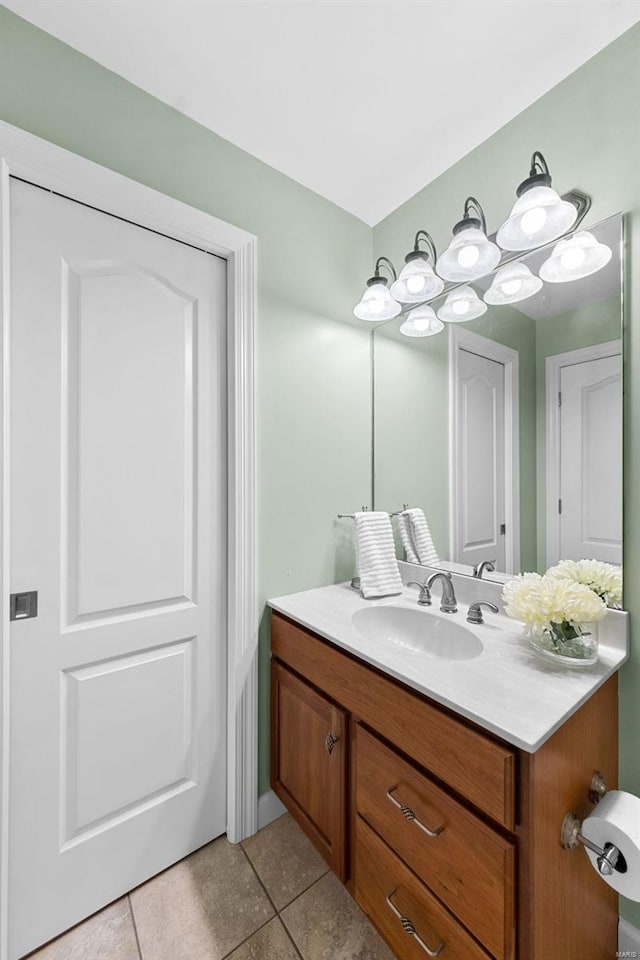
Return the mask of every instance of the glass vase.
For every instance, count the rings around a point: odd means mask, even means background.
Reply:
[[[597,624],[582,624],[566,621],[559,623],[552,623],[544,627],[533,628],[529,633],[529,640],[536,651],[547,659],[570,666],[587,666],[595,664],[598,660],[598,643]]]

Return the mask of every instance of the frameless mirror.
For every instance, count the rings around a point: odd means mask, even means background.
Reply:
[[[423,509],[440,565],[470,574],[484,561],[490,561],[496,572],[484,567],[484,576],[494,579],[524,571],[542,572],[562,558],[594,558],[617,564],[622,563],[622,399],[621,272],[622,218],[616,215],[590,229],[602,260],[609,256],[599,245],[611,251],[610,260],[588,276],[574,278],[599,260],[579,239],[558,251],[554,244],[519,258],[522,265],[505,276],[498,271],[438,299],[412,317],[404,314],[376,327],[373,336],[374,413],[374,507],[394,514],[406,507]],[[398,557],[407,559],[398,531]]]

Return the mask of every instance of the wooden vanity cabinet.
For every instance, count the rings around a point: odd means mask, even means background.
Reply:
[[[271,689],[272,717],[272,782],[274,790],[341,880],[346,880],[346,817],[347,811],[346,788],[346,713],[329,700],[280,664],[275,661],[272,666]]]
[[[582,849],[567,853],[560,845],[560,831],[565,812],[574,811],[583,818],[590,811],[589,786],[594,770],[603,772],[611,789],[617,784],[617,677],[611,678],[534,754],[518,750],[275,612],[272,616],[272,787],[401,960],[419,960],[438,951],[443,960],[605,960],[615,956],[617,937],[617,896],[596,875]]]

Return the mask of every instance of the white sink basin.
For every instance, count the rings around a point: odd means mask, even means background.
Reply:
[[[482,653],[483,645],[480,639],[465,627],[454,621],[433,615],[425,610],[389,605],[357,610],[352,616],[352,625],[368,639],[391,646],[403,653],[423,655],[452,661],[473,659]]]

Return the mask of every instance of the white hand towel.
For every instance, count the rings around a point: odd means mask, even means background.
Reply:
[[[354,513],[355,540],[357,571],[360,578],[360,588],[363,597],[368,598],[396,595],[402,593],[402,583],[395,554],[395,545],[389,513],[378,511]]]
[[[420,564],[426,565],[439,564],[440,561],[433,542],[430,531],[429,526],[422,508],[411,508],[405,512],[408,516],[413,540]]]
[[[405,511],[401,511],[397,517],[399,531],[402,543],[405,550],[406,558],[407,562],[418,564],[420,562],[414,545],[410,521],[410,519]]]

